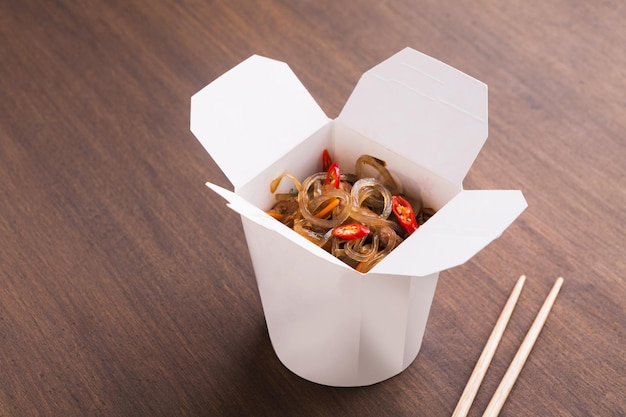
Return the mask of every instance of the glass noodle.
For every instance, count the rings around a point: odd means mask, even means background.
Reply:
[[[276,204],[267,212],[273,217],[362,273],[366,273],[435,213],[432,209],[422,207],[421,196],[407,196],[402,193],[402,187],[389,172],[384,161],[369,155],[363,155],[356,160],[353,173],[343,173],[337,163],[333,163],[328,151],[324,150],[322,157],[322,171],[312,174],[301,182],[291,174],[284,173],[271,182],[270,188],[276,197]],[[286,177],[294,183],[295,191],[287,194],[275,193],[280,183]]]

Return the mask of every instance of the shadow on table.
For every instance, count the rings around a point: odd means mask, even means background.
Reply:
[[[230,380],[224,382],[220,387],[221,394],[219,404],[211,404],[219,416],[239,416],[243,415],[266,416],[360,416],[369,415],[363,410],[371,410],[371,415],[381,415],[380,410],[385,408],[383,404],[389,400],[389,411],[395,408],[390,399],[394,397],[384,383],[366,387],[342,388],[324,386],[306,380],[289,371],[279,360],[273,349],[265,326],[259,327],[247,341],[249,347],[239,359],[240,366],[237,371],[229,374]]]

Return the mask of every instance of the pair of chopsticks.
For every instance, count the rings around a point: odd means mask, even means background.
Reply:
[[[497,416],[505,402],[549,314],[563,282],[563,278],[559,276],[553,286],[508,368],[485,411],[483,417]],[[466,416],[473,401],[510,318],[518,299],[526,278],[523,274],[517,282],[498,319],[465,388],[453,413],[452,417],[462,417]]]

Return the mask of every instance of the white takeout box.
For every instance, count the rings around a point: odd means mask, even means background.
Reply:
[[[330,386],[361,386],[376,383],[400,373],[412,363],[420,349],[439,272],[465,262],[502,233],[528,205],[519,190],[463,190],[461,183],[488,135],[487,86],[452,67],[408,47],[365,73],[336,120],[329,119],[285,63],[258,56],[250,57],[199,91],[191,100],[191,130],[234,185],[234,193],[207,182],[208,186],[227,200],[231,208],[240,214],[253,265],[270,338],[277,356],[288,369],[307,380]],[[385,160],[389,169],[403,183],[405,195],[421,194],[426,206],[434,207],[438,212],[369,272],[361,274],[263,212],[276,202],[268,187],[271,181],[285,171],[301,179],[320,170],[320,154],[326,147],[345,172],[352,172],[356,158],[365,153]],[[294,186],[284,179],[281,187]]]

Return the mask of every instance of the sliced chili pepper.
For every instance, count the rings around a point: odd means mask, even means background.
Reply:
[[[407,200],[400,196],[392,196],[392,210],[399,222],[401,227],[405,230],[408,235],[411,235],[418,227],[414,211],[411,205]]]
[[[328,170],[328,172],[325,180],[325,184],[328,185],[333,185],[337,190],[340,186],[340,169],[338,164],[336,163],[332,163]]]
[[[327,149],[324,149],[322,153],[322,170],[324,171],[328,171],[333,162],[331,157],[330,154]]]
[[[332,234],[337,237],[345,240],[349,240],[358,239],[366,236],[370,233],[370,229],[364,225],[359,223],[351,223],[336,227],[333,231]]]

